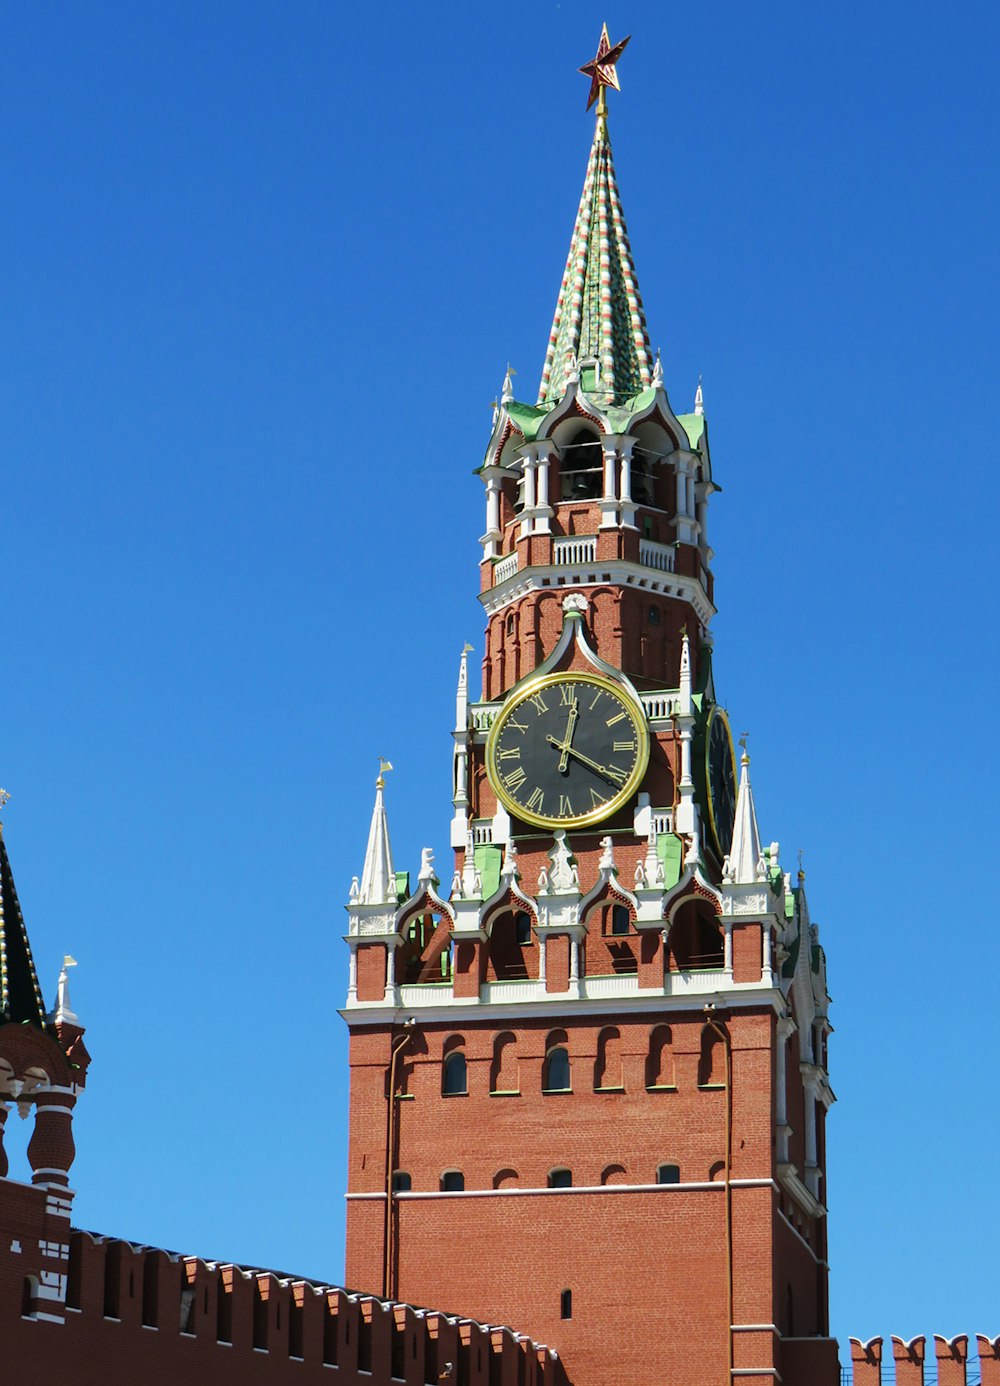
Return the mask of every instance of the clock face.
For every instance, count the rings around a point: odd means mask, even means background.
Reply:
[[[487,772],[500,801],[518,818],[537,826],[582,826],[601,821],[623,805],[634,793],[646,769],[650,744],[644,714],[634,700],[614,682],[593,674],[560,673],[532,679],[501,711],[492,726],[487,746]]]
[[[729,852],[732,841],[737,794],[736,761],[730,728],[725,713],[713,706],[709,720],[706,738],[706,777],[709,825],[720,858],[724,858]]]

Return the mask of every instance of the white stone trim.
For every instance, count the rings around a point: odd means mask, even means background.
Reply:
[[[784,1002],[780,989],[761,988],[755,983],[740,983],[727,987],[683,994],[665,994],[662,990],[650,989],[628,997],[580,998],[574,993],[548,993],[541,1002],[493,1002],[486,1008],[475,998],[435,997],[430,1004],[421,1005],[411,1002],[397,1006],[382,1001],[362,1002],[342,1008],[338,1013],[351,1026],[383,1024],[391,1020],[400,1023],[418,1009],[424,1023],[446,1022],[450,1024],[480,1021],[487,1015],[503,1018],[536,1019],[565,1010],[570,1017],[607,1014],[609,1000],[613,1000],[616,1013],[628,1015],[654,1013],[682,1013],[703,1010],[692,998],[714,1000],[719,1008],[738,1009],[753,1006],[769,1006],[779,1015]]]
[[[569,569],[558,565],[538,565],[519,571],[479,595],[488,617],[492,616],[523,596],[539,591],[611,585],[642,590],[686,601],[691,605],[702,624],[707,627],[716,612],[699,579],[615,559],[607,562],[578,563]]]
[[[778,1332],[777,1326],[771,1322],[767,1324],[735,1324],[731,1325],[731,1332]]]
[[[548,1195],[598,1194],[605,1195],[637,1193],[700,1192],[725,1189],[724,1180],[695,1181],[672,1184],[625,1184],[590,1186],[572,1186],[559,1188],[518,1186],[495,1189],[471,1189],[447,1192],[439,1190],[413,1191],[394,1193],[393,1197],[400,1201],[425,1201],[435,1199],[450,1199]],[[777,1188],[770,1178],[731,1180],[731,1188]],[[384,1201],[385,1192],[359,1193],[346,1192],[344,1196],[347,1201]]]

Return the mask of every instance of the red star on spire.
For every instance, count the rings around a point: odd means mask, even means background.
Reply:
[[[588,111],[606,86],[621,91],[616,70],[616,64],[630,40],[630,35],[612,47],[609,38],[606,24],[604,23],[595,59],[577,70],[591,78],[591,87],[587,107]]]

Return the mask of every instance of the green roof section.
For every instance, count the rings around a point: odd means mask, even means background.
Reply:
[[[704,414],[692,413],[677,415],[678,420],[685,429],[692,450],[698,450],[704,435],[706,420]]]
[[[482,883],[482,898],[487,901],[498,891],[502,864],[502,851],[500,847],[489,844],[479,844],[474,847],[474,862]]]
[[[672,833],[657,834],[657,854],[664,868],[664,890],[669,890],[679,881],[682,870],[684,847],[681,839]]]

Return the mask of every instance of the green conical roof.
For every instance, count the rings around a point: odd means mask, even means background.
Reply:
[[[599,363],[599,381],[581,379],[589,394],[606,396],[617,403],[651,385],[653,357],[617,186],[605,114],[599,109],[593,145],[549,340],[537,403],[553,405],[563,396],[573,363],[595,357]]]

